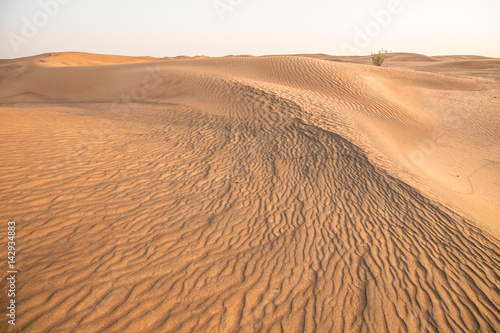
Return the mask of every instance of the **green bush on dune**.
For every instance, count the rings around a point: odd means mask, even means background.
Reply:
[[[372,63],[377,66],[381,66],[386,59],[391,55],[391,52],[383,49],[382,48],[379,52],[375,53],[371,53],[371,55]]]

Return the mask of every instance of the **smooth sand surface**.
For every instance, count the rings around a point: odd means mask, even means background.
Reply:
[[[500,59],[471,56],[430,57],[416,54],[394,54],[382,68],[369,65],[369,57],[338,57],[322,55],[205,58],[165,58],[108,56],[79,53],[57,53],[0,62],[0,229],[5,236],[8,220],[17,222],[17,327],[8,327],[5,316],[0,323],[0,331],[49,332],[500,332]],[[1,297],[0,308],[5,309],[8,301]],[[7,287],[2,283],[0,291],[5,296]]]

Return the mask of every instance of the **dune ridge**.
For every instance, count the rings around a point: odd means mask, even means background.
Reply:
[[[2,220],[17,220],[20,241],[19,324],[26,332],[127,332],[146,331],[169,332],[355,332],[362,331],[391,332],[494,332],[500,330],[499,253],[499,168],[498,59],[483,59],[400,55],[384,69],[321,56],[287,56],[178,59],[133,58],[70,53],[0,61],[0,153],[7,158],[0,165]],[[446,68],[457,68],[468,73],[446,72]]]

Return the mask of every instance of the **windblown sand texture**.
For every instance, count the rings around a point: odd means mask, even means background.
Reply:
[[[17,222],[18,303],[16,328],[9,327],[3,314],[0,331],[48,332],[500,332],[500,165],[500,59],[478,57],[430,57],[413,54],[396,54],[381,68],[370,66],[368,57],[336,57],[321,55],[205,58],[139,58],[73,53],[57,53],[0,62],[0,229],[5,236],[8,220]],[[6,295],[6,283],[2,283],[0,293]],[[2,295],[0,309],[8,303]]]

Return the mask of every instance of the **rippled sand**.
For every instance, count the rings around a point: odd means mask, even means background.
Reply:
[[[74,53],[62,53],[0,61],[0,216],[2,235],[10,219],[17,222],[18,301],[16,328],[9,327],[3,318],[0,330],[31,332],[499,332],[500,328],[500,227],[500,60],[480,57],[429,57],[413,54],[395,54],[382,69],[369,65],[369,58],[320,55],[178,59],[137,58]],[[5,309],[8,300],[0,299],[0,306]]]

